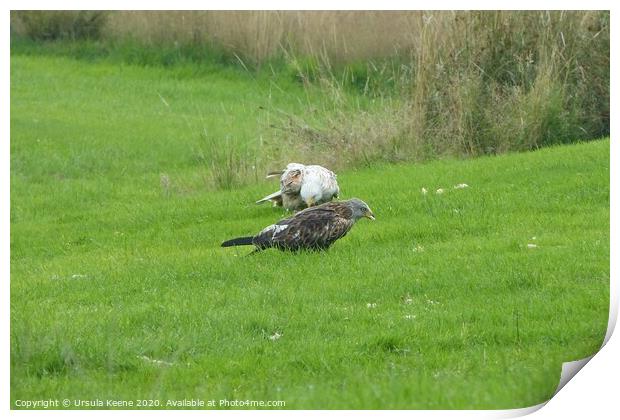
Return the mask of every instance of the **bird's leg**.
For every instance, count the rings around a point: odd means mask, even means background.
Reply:
[[[314,206],[316,202],[315,201],[313,197],[309,197],[306,202],[308,208]]]

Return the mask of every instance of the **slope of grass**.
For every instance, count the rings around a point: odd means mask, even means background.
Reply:
[[[343,198],[357,196],[367,201],[377,216],[376,222],[362,221],[327,253],[290,254],[271,251],[245,258],[248,249],[220,249],[221,240],[258,231],[284,215],[283,211],[252,204],[276,185],[264,182],[228,191],[213,191],[202,180],[205,164],[197,157],[202,127],[217,133],[215,146],[228,136],[240,139],[230,147],[233,152],[258,135],[255,108],[271,87],[219,75],[207,80],[175,81],[156,70],[106,65],[67,65],[60,59],[12,57],[11,88],[11,401],[56,398],[85,399],[174,399],[285,400],[287,408],[512,408],[536,404],[550,397],[558,382],[561,362],[588,356],[598,349],[606,330],[609,295],[609,140],[552,148],[535,152],[464,161],[439,161],[423,165],[392,165],[339,174]],[[299,104],[294,92],[272,97],[288,109]]]
[[[257,80],[250,75],[232,69],[219,71],[197,78],[188,76],[195,68],[191,66],[178,66],[171,70],[159,67],[149,68],[105,62],[92,64],[71,59],[16,55],[11,57],[11,122],[12,136],[11,162],[14,174],[24,181],[38,183],[50,178],[97,179],[105,173],[107,179],[134,177],[155,171],[175,175],[177,170],[190,167],[197,169],[198,178],[185,183],[205,187],[227,187],[258,178],[258,171],[267,163],[260,160],[269,157],[269,151],[258,154],[257,149],[271,147],[278,159],[277,146],[270,145],[270,114],[283,108],[300,114],[305,107],[306,92],[292,81],[268,79]]]

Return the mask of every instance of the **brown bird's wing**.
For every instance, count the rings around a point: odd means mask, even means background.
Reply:
[[[306,209],[289,218],[268,227],[259,233],[254,239],[254,244],[259,248],[275,247],[281,249],[291,250],[308,249],[327,249],[336,240],[346,235],[354,223],[351,217],[351,211],[347,206],[340,203],[328,203],[323,205]]]

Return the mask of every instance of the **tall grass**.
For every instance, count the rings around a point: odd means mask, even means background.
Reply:
[[[206,129],[202,132],[201,141],[198,152],[198,158],[209,175],[206,179],[217,189],[231,189],[242,185],[247,180],[251,178],[257,179],[258,175],[257,168],[258,164],[257,151],[247,145],[247,142],[243,142],[238,139],[228,136],[222,139],[216,138],[209,134]]]
[[[413,40],[409,33],[416,25],[417,12],[286,11],[120,11],[110,15],[107,25],[106,37],[113,39],[136,38],[144,42],[158,44],[173,42],[178,44],[215,42],[231,50],[254,65],[261,65],[286,50],[300,56],[324,57],[335,63],[340,63],[380,58],[396,55],[401,50],[411,46]]]
[[[100,37],[113,50],[130,41],[139,44],[126,55],[131,62],[172,64],[190,57],[195,62],[217,59],[236,64],[245,70],[268,69],[272,72],[288,74],[318,95],[309,95],[307,111],[293,117],[271,109],[272,134],[276,142],[289,147],[279,147],[281,160],[303,157],[308,160],[326,162],[336,167],[366,165],[375,161],[422,160],[446,155],[474,156],[532,149],[553,144],[601,137],[609,134],[609,11],[471,11],[457,12],[419,11],[391,12],[365,11],[119,11],[107,13]],[[19,33],[21,15],[13,13],[13,31]],[[274,152],[257,150],[265,156]],[[214,55],[203,51],[219,51]]]
[[[528,150],[548,145],[598,137],[609,133],[609,14],[604,12],[449,12],[419,13],[408,31],[409,50],[384,59],[381,67],[369,61],[365,72],[357,70],[357,76],[366,76],[363,92],[379,98],[381,106],[355,112],[339,105],[332,107],[324,118],[331,121],[325,130],[312,134],[330,145],[324,152],[332,153],[334,144],[344,144],[347,153],[335,155],[348,157],[360,163],[368,163],[369,157],[393,160],[418,160],[445,155],[471,156]],[[321,70],[306,73],[319,74],[322,86],[343,91],[347,84],[337,82],[356,75],[350,65],[338,74],[326,53],[316,63]],[[396,100],[383,90],[366,90],[373,80],[389,80],[397,93]],[[307,145],[310,139],[299,134],[300,144]]]

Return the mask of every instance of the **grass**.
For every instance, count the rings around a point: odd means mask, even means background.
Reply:
[[[228,154],[220,146],[227,143],[231,152],[254,156],[253,150],[267,142],[269,134],[269,109],[282,107],[301,110],[302,89],[293,85],[281,85],[271,80],[257,81],[250,75],[231,70],[217,72],[201,78],[185,77],[192,68],[177,68],[173,71],[109,63],[90,64],[62,58],[12,56],[12,127],[14,134],[12,148],[12,166],[30,182],[42,182],[50,177],[99,179],[103,173],[115,179],[142,176],[154,170],[174,173],[189,168],[202,168],[199,179],[187,183],[209,184],[216,170],[226,170]],[[257,162],[253,159],[244,159],[242,168],[230,168],[231,175],[239,181],[257,177]],[[39,165],[42,160],[48,162],[43,166]]]
[[[281,86],[237,74],[216,73],[206,78],[185,78],[171,71],[105,63],[91,64],[60,58],[11,56],[11,406],[19,399],[153,399],[284,400],[287,408],[517,408],[548,400],[558,383],[561,363],[590,355],[600,347],[607,325],[609,294],[609,140],[471,160],[442,160],[420,165],[376,165],[366,169],[342,171],[339,176],[343,198],[356,196],[365,200],[377,216],[376,222],[362,221],[327,253],[290,254],[271,251],[245,258],[248,249],[220,249],[224,239],[256,232],[284,215],[283,211],[252,204],[276,185],[263,181],[227,190],[213,188],[212,159],[251,155],[267,137],[259,106],[302,110],[305,92],[295,85]],[[211,151],[228,139],[229,154]],[[257,180],[270,161],[255,165]],[[452,188],[466,182],[469,188]]]

